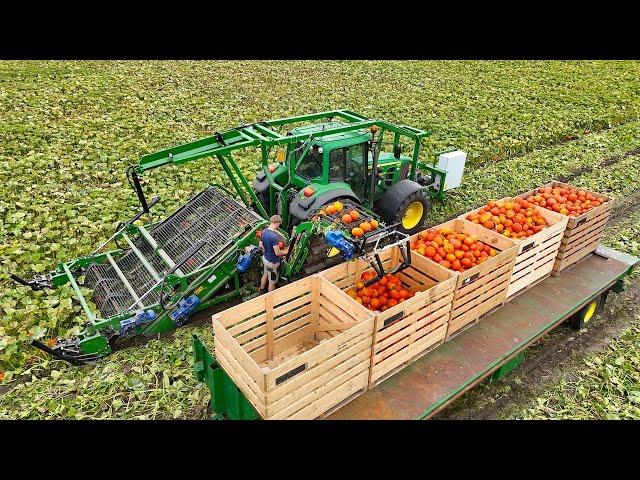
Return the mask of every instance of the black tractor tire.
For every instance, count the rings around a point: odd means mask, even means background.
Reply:
[[[426,220],[429,207],[429,200],[422,186],[415,182],[407,179],[399,182],[389,188],[383,195],[378,204],[378,212],[384,220],[387,225],[391,225],[399,223],[398,230],[405,233],[412,235],[420,231],[423,227]],[[422,217],[414,227],[407,229],[402,226],[402,219],[408,207],[415,202],[421,202],[423,207]]]

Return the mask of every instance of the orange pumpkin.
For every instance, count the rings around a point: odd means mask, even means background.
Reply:
[[[366,233],[371,231],[372,229],[372,227],[370,223],[368,222],[362,222],[359,226],[362,230],[362,231]]]

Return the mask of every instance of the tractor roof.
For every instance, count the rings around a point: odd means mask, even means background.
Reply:
[[[315,139],[314,143],[320,146],[330,145],[336,147],[351,145],[368,141],[372,137],[368,129],[359,129],[340,133],[329,134],[325,136],[320,136]],[[316,133],[349,125],[348,123],[333,121],[328,122],[319,123],[302,126],[291,130],[292,135],[300,135]]]

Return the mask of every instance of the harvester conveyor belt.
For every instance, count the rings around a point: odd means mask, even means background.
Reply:
[[[174,273],[181,276],[190,274],[205,266],[227,249],[231,240],[249,226],[263,220],[258,215],[214,186],[210,186],[195,196],[166,219],[150,230],[139,227],[140,236],[133,241],[127,234],[122,235],[130,248],[122,251],[120,256],[107,255],[107,263],[93,264],[87,268],[83,286],[94,290],[93,301],[105,319],[136,308],[145,308],[158,302],[160,293],[157,288],[162,281],[162,277],[167,270],[175,269]],[[189,254],[201,241],[205,241],[204,246]]]

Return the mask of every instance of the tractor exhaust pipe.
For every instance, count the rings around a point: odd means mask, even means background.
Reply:
[[[376,133],[378,130],[374,124],[371,128],[372,137],[371,142],[371,146],[373,150],[372,166],[371,173],[371,181],[369,195],[369,205],[372,209],[375,196],[375,189],[377,181],[377,169],[379,152],[380,148],[379,141],[376,141],[375,138]]]

